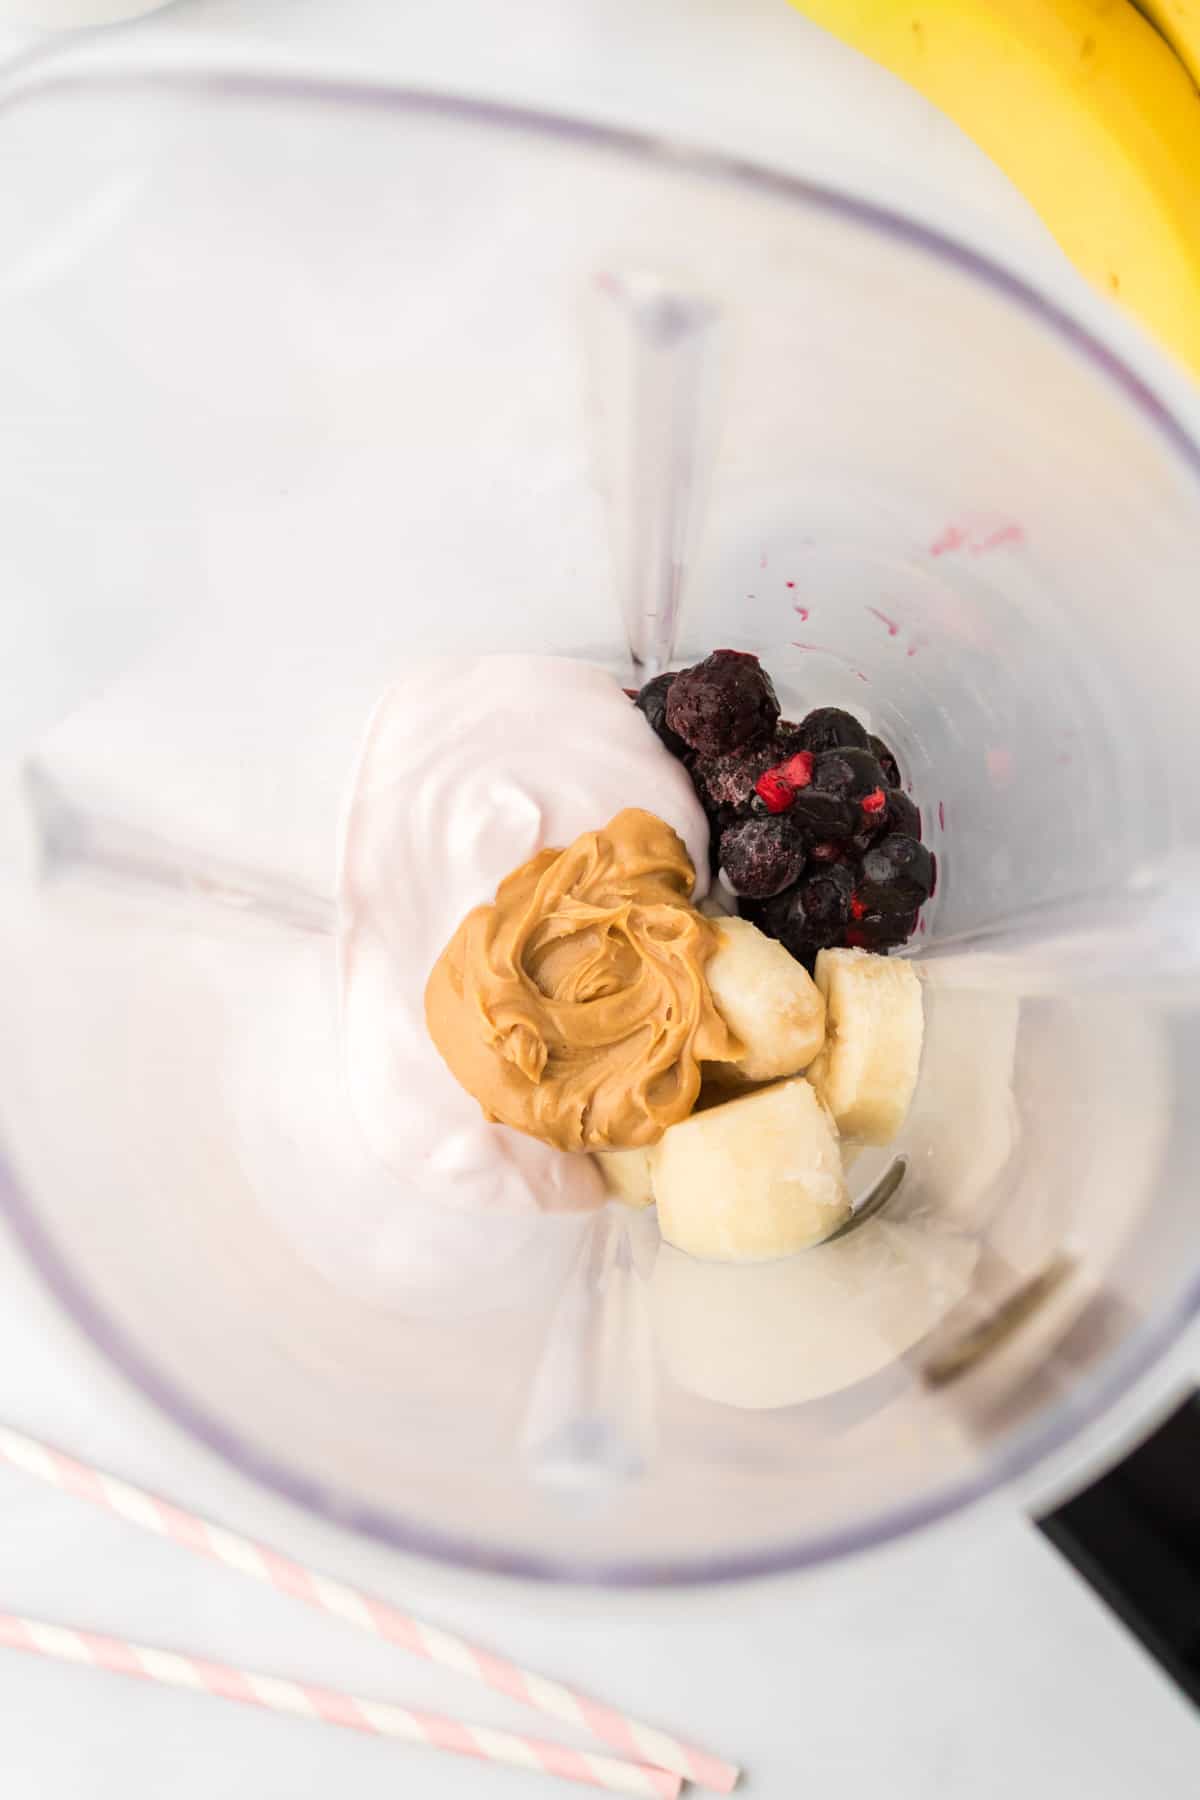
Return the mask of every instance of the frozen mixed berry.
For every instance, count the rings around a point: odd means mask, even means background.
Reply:
[[[860,903],[843,933],[843,940],[847,947],[863,949],[878,953],[884,953],[905,943],[917,928],[918,910],[901,913],[884,913],[877,911],[863,911]]]
[[[861,893],[869,911],[893,915],[908,912],[920,906],[932,893],[935,876],[934,862],[929,852],[917,839],[902,833],[890,833],[867,851],[862,861]]]
[[[861,858],[891,827],[889,807],[892,789],[875,788],[871,790],[857,802],[855,829],[850,841],[853,853]]]
[[[919,841],[922,835],[920,811],[910,797],[901,790],[893,789],[888,792],[886,810],[886,823],[889,831],[902,833]]]
[[[842,927],[850,919],[855,885],[853,872],[844,865],[830,865],[810,875],[798,884],[792,903],[790,918],[796,929],[812,933],[830,927]]]
[[[849,841],[848,854],[861,859],[878,840],[882,834],[884,827],[883,821],[874,821],[869,818],[859,819],[858,826]]]
[[[754,748],[742,748],[714,757],[696,757],[691,768],[692,781],[702,805],[710,815],[717,815],[725,811],[747,812],[759,778],[775,761],[774,743]]]
[[[867,749],[869,745],[869,736],[864,726],[852,715],[839,708],[822,708],[809,713],[801,723],[799,730],[804,748],[817,753],[843,747]]]
[[[720,840],[720,863],[726,882],[737,894],[759,899],[771,897],[790,887],[802,872],[805,860],[804,844],[787,817],[766,817],[743,820],[722,833]]]
[[[686,765],[710,826],[710,864],[738,894],[739,912],[781,942],[811,969],[820,948],[841,943],[886,953],[909,939],[936,881],[936,861],[922,844],[920,811],[900,786],[900,770],[888,745],[843,708],[825,707],[810,713],[798,724],[781,719],[773,686],[754,655],[720,649],[687,671],[655,677],[634,698],[664,744]]]
[[[819,950],[839,943],[844,927],[837,923],[822,923],[808,915],[800,895],[804,883],[764,902],[739,901],[739,912],[749,919],[768,935],[783,943],[792,955],[811,969]]]
[[[797,724],[781,719],[776,726],[772,742],[777,763],[785,761],[799,752],[806,749],[801,727]]]
[[[666,721],[671,730],[702,756],[715,757],[747,745],[761,743],[773,733],[781,709],[772,683],[755,656],[725,649],[716,651],[695,666],[678,674],[671,684],[666,705]]]
[[[878,762],[869,750],[855,748],[840,748],[815,755],[811,782],[815,789],[867,805],[865,816],[873,817],[882,813],[886,805],[886,784],[883,772]]]
[[[847,845],[845,841],[840,842],[820,840],[809,846],[808,857],[811,864],[833,864],[844,860],[847,853]]]
[[[676,678],[673,673],[663,673],[653,678],[642,687],[635,697],[635,705],[643,714],[667,749],[677,758],[687,759],[690,753],[687,745],[666,723],[667,698]]]
[[[888,786],[898,789],[901,785],[900,771],[893,753],[884,741],[876,735],[871,735],[868,740],[868,745],[884,772]]]
[[[737,908],[739,915],[753,923],[766,934],[777,939],[781,939],[794,889],[789,887],[772,897],[762,900],[744,896],[738,897]]]
[[[795,791],[788,815],[803,834],[813,842],[846,839],[853,834],[857,824],[857,808],[851,803],[831,794],[810,787]]]

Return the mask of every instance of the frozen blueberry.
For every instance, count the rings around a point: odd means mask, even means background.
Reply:
[[[870,751],[851,747],[832,750],[817,755],[813,765],[812,786],[817,790],[855,801],[878,796],[875,811],[882,813],[886,804],[886,780],[881,766]]]
[[[832,794],[821,792],[811,786],[796,791],[788,815],[800,831],[813,842],[847,839],[854,833],[858,820],[857,810],[854,805]]]
[[[896,915],[917,908],[928,898],[933,889],[935,874],[933,859],[928,850],[916,839],[904,833],[890,833],[864,854],[862,862],[861,896],[867,911]]]
[[[754,923],[768,935],[778,938],[784,921],[793,890],[788,887],[775,896],[760,900],[750,896],[739,896],[737,903],[738,914]]]
[[[897,913],[885,913],[878,911],[866,911],[845,926],[843,940],[847,947],[859,948],[878,953],[884,953],[905,943],[917,928],[918,909]]]
[[[666,723],[667,699],[676,676],[671,673],[663,673],[653,678],[642,687],[635,697],[635,705],[643,714],[667,749],[676,757],[685,760],[690,758],[689,747]]]
[[[819,950],[839,942],[844,928],[839,922],[823,922],[807,910],[801,891],[810,887],[807,881],[764,902],[739,901],[739,911],[768,935],[783,943],[792,955],[811,970]]]
[[[893,788],[899,788],[901,784],[899,767],[891,750],[881,738],[872,734],[868,740],[869,747],[883,769],[888,785]]]
[[[908,795],[899,789],[892,789],[888,791],[885,817],[888,831],[901,833],[920,841],[921,837],[921,819],[919,809]]]
[[[855,885],[853,872],[844,865],[829,865],[810,875],[798,884],[791,905],[790,922],[794,928],[802,932],[819,932],[826,928],[843,926],[850,918]]]
[[[802,747],[817,752],[843,747],[867,749],[869,745],[869,736],[864,726],[849,713],[837,708],[823,708],[810,712],[800,724]]]
[[[747,819],[735,824],[720,835],[719,858],[726,882],[737,894],[759,899],[776,895],[793,884],[803,870],[805,857],[803,841],[787,817],[778,816]]]
[[[667,726],[703,757],[717,757],[741,747],[764,742],[773,732],[781,710],[773,685],[755,656],[725,649],[716,651],[701,662],[676,676],[670,687],[666,709]]]
[[[863,819],[849,840],[849,852],[853,857],[861,859],[878,840],[884,827],[884,821],[875,822],[869,819]]]

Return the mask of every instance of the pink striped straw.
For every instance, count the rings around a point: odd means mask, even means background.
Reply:
[[[288,1679],[278,1678],[97,1633],[59,1626],[0,1612],[0,1646],[67,1662],[82,1664],[138,1678],[467,1757],[506,1764],[629,1795],[676,1800],[682,1784],[674,1773],[491,1728],[467,1725],[444,1716],[422,1713]]]
[[[675,1738],[399,1610],[391,1604],[314,1571],[279,1552],[271,1550],[10,1428],[0,1426],[0,1460],[60,1489],[87,1500],[160,1537],[164,1537],[245,1574],[437,1664],[455,1670],[564,1723],[586,1729],[602,1742],[638,1762],[680,1776],[721,1793],[731,1792],[740,1777],[738,1767],[688,1745]]]

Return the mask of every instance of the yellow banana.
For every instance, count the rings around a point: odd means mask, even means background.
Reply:
[[[1200,375],[1200,96],[1180,60],[1128,0],[846,0],[792,0],[809,17],[916,87],[976,141],[1024,192],[1069,256],[1096,285],[1139,316],[1150,330]],[[1173,0],[1154,0],[1164,10]]]
[[[1190,73],[1194,81],[1200,83],[1200,0],[1135,0],[1139,10],[1149,19],[1174,50]]]

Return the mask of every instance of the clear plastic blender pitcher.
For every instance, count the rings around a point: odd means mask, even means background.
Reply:
[[[1197,1121],[1185,1098],[1200,1062],[1193,900],[1200,808],[1192,766],[1200,457],[1161,405],[1119,359],[1002,272],[904,222],[830,193],[639,138],[489,106],[323,82],[106,68],[73,59],[28,76],[1,109],[0,324],[0,744],[4,1030],[0,1037],[0,1197],[45,1277],[108,1356],[176,1420],[259,1479],[339,1520],[407,1547],[544,1575],[663,1579],[796,1565],[873,1543],[978,1497],[1064,1444],[1172,1339],[1198,1300]],[[926,970],[927,1046],[915,1109],[898,1143],[857,1159],[850,1180],[865,1219],[845,1238],[787,1262],[729,1270],[660,1248],[652,1216],[433,1218],[361,1142],[341,1066],[333,921],[339,813],[369,708],[391,673],[417,653],[529,649],[590,657],[620,672],[702,654],[717,644],[760,653],[788,712],[844,704],[893,744],[939,860],[939,890],[911,950]]]

